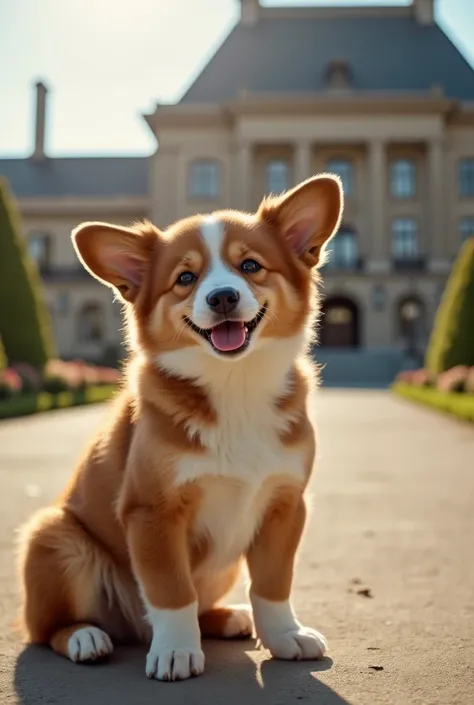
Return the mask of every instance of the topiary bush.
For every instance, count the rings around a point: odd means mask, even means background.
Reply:
[[[469,238],[465,243],[454,265],[441,302],[437,312],[426,356],[426,367],[435,375],[460,365],[474,366],[474,238]]]
[[[22,238],[18,213],[5,181],[0,180],[0,329],[6,356],[11,364],[21,362],[40,368],[55,354],[55,348],[49,312],[42,296],[42,284],[35,266],[28,256],[26,244]]]
[[[8,364],[8,362],[4,348],[1,336],[0,337],[0,371],[6,368]]]

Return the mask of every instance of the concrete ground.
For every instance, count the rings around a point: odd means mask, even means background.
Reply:
[[[0,704],[141,705],[148,703],[199,705],[283,705],[304,702],[322,705],[471,705],[474,701],[474,429],[392,398],[387,392],[328,390],[319,394],[318,411],[321,442],[320,458],[313,484],[314,508],[301,553],[293,598],[302,621],[321,630],[329,639],[330,653],[322,663],[289,663],[273,661],[250,642],[208,642],[205,647],[208,668],[201,678],[173,685],[146,680],[144,672],[146,648],[117,649],[108,665],[77,666],[39,647],[23,648],[9,628],[16,607],[16,588],[12,554],[13,530],[35,509],[50,501],[64,484],[79,451],[105,410],[101,407],[56,412],[0,423]],[[242,588],[238,589],[233,599],[242,599]]]

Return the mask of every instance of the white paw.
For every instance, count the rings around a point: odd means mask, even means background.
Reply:
[[[272,655],[276,658],[288,660],[310,660],[322,658],[327,649],[327,642],[322,634],[313,629],[301,626],[289,631],[276,631],[273,633],[268,633],[262,642],[265,647],[269,649]]]
[[[95,660],[109,655],[113,650],[113,646],[110,638],[105,632],[98,628],[90,626],[78,629],[68,640],[68,650],[69,658],[74,662],[81,662]]]
[[[223,637],[230,638],[251,636],[253,631],[253,622],[250,608],[244,605],[232,608],[232,612],[227,621],[223,633]]]
[[[169,649],[163,648],[158,651],[153,650],[153,646],[147,656],[146,665],[146,674],[148,678],[152,678],[164,681],[174,681],[187,679],[192,676],[196,676],[202,673],[204,669],[204,655],[202,650]]]

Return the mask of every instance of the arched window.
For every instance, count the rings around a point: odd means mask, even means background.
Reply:
[[[358,267],[358,246],[356,233],[352,228],[342,225],[335,237],[331,240],[327,249],[328,257],[327,268],[352,270]]]
[[[344,195],[349,196],[354,193],[354,170],[352,161],[345,159],[338,159],[340,158],[330,160],[327,165],[327,171],[336,174],[341,178]]]
[[[413,198],[416,192],[416,165],[414,161],[409,159],[397,159],[391,163],[391,172],[390,176],[391,186],[391,192],[392,196],[398,199]]]
[[[396,311],[396,327],[398,339],[414,346],[420,341],[424,334],[425,312],[425,307],[423,301],[416,295],[409,295],[399,300]]]
[[[79,312],[77,326],[78,340],[85,343],[92,342],[98,342],[102,340],[104,336],[104,317],[102,308],[99,304],[92,302],[84,305]]]
[[[194,160],[190,165],[189,170],[189,180],[188,189],[190,198],[201,199],[215,199],[219,196],[220,190],[220,163],[216,160],[210,159]]]
[[[29,233],[27,237],[27,246],[29,255],[33,260],[40,271],[48,269],[51,265],[52,253],[52,239],[50,234],[45,232],[38,232],[34,231]]]
[[[265,180],[267,193],[275,194],[279,194],[288,189],[289,187],[289,166],[288,161],[281,159],[272,159],[267,162],[266,167]]]
[[[417,221],[413,218],[409,217],[400,217],[393,220],[392,225],[392,256],[396,266],[406,267],[420,266],[419,237]]]

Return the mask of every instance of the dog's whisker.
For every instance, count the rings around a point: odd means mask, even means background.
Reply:
[[[174,338],[174,342],[178,342],[180,338],[186,327],[186,323],[184,321],[181,327]]]

